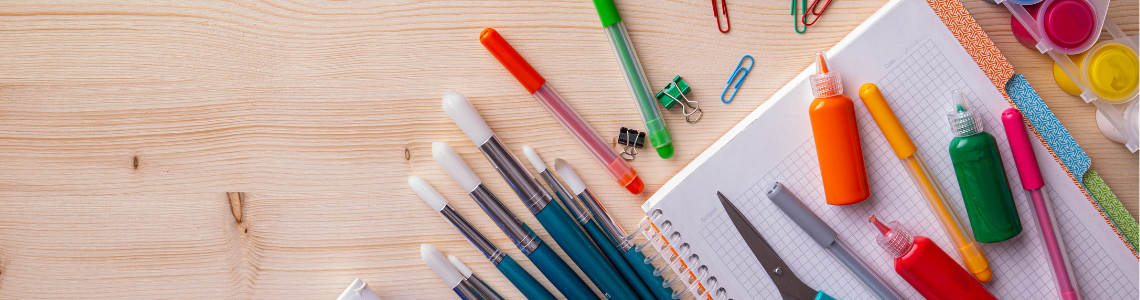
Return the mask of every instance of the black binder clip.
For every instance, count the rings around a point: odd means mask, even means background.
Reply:
[[[620,154],[622,158],[628,161],[633,160],[638,153],[637,149],[644,147],[645,133],[633,129],[629,129],[625,127],[622,127],[617,138],[618,143],[625,146]]]

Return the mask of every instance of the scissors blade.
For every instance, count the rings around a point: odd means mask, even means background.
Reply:
[[[813,300],[818,292],[799,280],[768,243],[738,209],[721,192],[716,193],[733,223],[753,253],[760,262],[765,271],[775,284],[785,300],[791,299],[798,300]]]

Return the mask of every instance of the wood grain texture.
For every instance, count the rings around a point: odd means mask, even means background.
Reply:
[[[633,228],[642,214],[639,205],[694,157],[813,61],[811,53],[829,48],[886,2],[882,0],[842,0],[833,3],[821,20],[804,35],[793,33],[787,1],[736,1],[729,3],[732,32],[718,33],[708,2],[669,0],[617,1],[651,84],[659,88],[679,74],[694,87],[690,99],[701,101],[705,116],[698,124],[686,124],[679,112],[663,112],[674,136],[677,155],[668,161],[644,154],[632,163],[647,184],[647,192],[634,197],[618,186],[479,44],[476,35],[485,27],[495,27],[545,76],[595,129],[612,138],[621,126],[640,128],[635,108],[590,1],[226,1],[168,1],[84,0],[76,1],[4,1],[0,7],[0,155],[0,299],[108,298],[121,299],[333,299],[356,277],[366,280],[383,299],[448,299],[454,296],[419,259],[418,243],[431,243],[463,260],[506,298],[522,297],[483,257],[407,188],[406,176],[421,175],[451,201],[453,206],[533,274],[540,274],[430,157],[431,141],[448,141],[507,204],[546,241],[553,242],[477,150],[439,108],[439,97],[449,89],[465,93],[512,151],[532,145],[546,158],[569,160],[624,227]],[[1138,156],[1102,137],[1093,120],[1094,108],[1061,91],[1052,80],[1050,59],[1017,43],[1009,31],[1009,12],[978,0],[964,3],[1018,71],[1026,76],[1093,160],[1093,165],[1135,217],[1138,197]],[[745,53],[756,57],[756,68],[733,103],[726,106],[715,100],[734,64]],[[1110,15],[1128,34],[1137,34],[1138,0],[1113,0]],[[236,223],[226,192],[243,191],[242,223]]]

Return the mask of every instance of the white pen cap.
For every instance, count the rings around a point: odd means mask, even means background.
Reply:
[[[557,157],[555,167],[557,172],[563,180],[575,194],[581,194],[586,188],[585,184],[574,170],[566,161]]]
[[[448,201],[435,189],[421,177],[413,175],[408,177],[408,183],[414,192],[437,212],[441,210],[448,205]]]
[[[450,145],[445,142],[433,142],[432,147],[433,158],[465,191],[469,192],[475,189],[478,185],[482,183],[481,180],[467,164],[454,150]]]
[[[476,145],[482,145],[494,134],[470,101],[463,94],[453,91],[447,91],[442,99],[442,108],[470,139]]]
[[[523,150],[524,154],[538,173],[545,171],[547,167],[541,158],[535,150],[531,147],[527,145],[524,145]]]
[[[450,262],[465,278],[469,278],[474,272],[468,267],[454,255],[448,255],[447,257]]]
[[[429,244],[421,244],[421,256],[424,263],[428,265],[449,287],[454,288],[465,278],[447,259],[437,248]]]

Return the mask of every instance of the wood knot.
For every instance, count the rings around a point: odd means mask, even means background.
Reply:
[[[134,155],[132,161],[133,169],[136,170],[138,169],[139,165],[139,157],[136,155]]]
[[[236,222],[240,224],[242,221],[242,208],[244,200],[244,192],[228,192],[227,194],[230,201],[232,213],[236,220]]]

